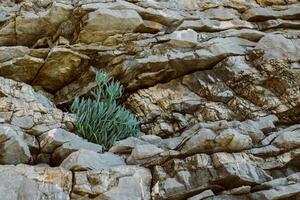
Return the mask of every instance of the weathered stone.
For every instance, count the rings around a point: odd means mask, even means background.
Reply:
[[[128,83],[128,89],[136,89],[140,87],[151,86],[163,79],[167,81],[195,70],[206,69],[230,55],[242,55],[246,53],[247,49],[252,47],[256,44],[247,40],[231,37],[233,38],[217,38],[200,44],[198,50],[183,53],[169,50],[163,55],[149,55],[144,58],[140,58],[132,60],[127,60],[116,69],[123,69],[115,73],[121,73],[125,70],[125,74],[122,77],[122,82]],[[187,67],[182,68],[183,65]]]
[[[199,200],[206,199],[208,197],[214,196],[214,195],[213,191],[209,190],[204,190],[206,191],[202,192],[201,193],[187,199],[188,200]]]
[[[257,3],[258,1],[259,5],[263,6],[267,6],[282,5],[287,5],[299,3],[297,1],[293,0],[285,0],[287,1],[283,0],[258,0]]]
[[[105,40],[108,36],[116,34],[121,33],[133,32],[138,29],[139,26],[143,24],[143,20],[136,11],[132,10],[112,10],[104,8],[100,8],[95,11],[88,14],[87,19],[84,23],[82,30],[80,32],[78,40],[81,42],[89,43],[96,42],[101,42]]]
[[[272,177],[270,176],[254,162],[257,158],[253,156],[251,156],[241,153],[231,154],[221,153],[217,153],[212,155],[212,161],[216,169],[220,170],[220,172],[227,176],[227,174],[230,174],[237,177],[239,179],[234,183],[230,183],[230,180],[228,180],[228,184],[232,187],[242,186],[240,185],[247,184],[252,185],[256,183],[262,183],[264,182],[272,179]],[[212,182],[218,183],[223,185],[226,187],[225,183],[226,185],[227,180],[222,178],[222,175],[217,178],[216,182],[214,181]],[[238,162],[238,164],[237,165],[234,163]]]
[[[176,11],[168,9],[164,9],[160,10],[151,8],[147,8],[147,9],[139,11],[140,14],[143,18],[144,19],[157,22],[166,26],[172,26],[172,25],[177,23],[183,19],[184,17],[181,12]]]
[[[249,186],[242,186],[240,187],[229,190],[221,192],[223,193],[221,194],[239,195],[246,194],[250,193],[251,189],[251,187]]]
[[[197,32],[194,31],[190,29],[186,30],[178,31],[175,31],[169,36],[166,37],[170,39],[169,43],[174,46],[186,48],[190,48],[195,47],[198,43],[198,36]]]
[[[93,80],[95,80],[96,69],[94,67],[90,67],[89,70],[84,73],[76,80],[64,87],[60,90],[56,92],[54,102],[58,105],[72,104],[71,103],[75,96],[82,96],[88,94],[91,90],[97,86],[97,83]]]
[[[129,199],[136,200],[141,199],[150,200],[150,196],[151,174],[149,170],[141,167],[133,166],[121,166],[117,167],[113,167],[108,169],[100,170],[94,170],[86,172],[75,172],[74,180],[74,184],[71,196],[72,196],[72,199],[79,199],[85,196],[90,195],[94,197],[102,198],[112,200],[122,200]]]
[[[281,178],[273,180],[269,182],[266,182],[256,187],[259,189],[261,188],[261,191],[255,192],[250,195],[252,199],[272,200],[279,199],[297,199],[298,196],[299,198],[300,189],[300,185],[299,183],[300,177],[299,173],[297,173],[289,176],[285,178]]]
[[[167,1],[119,0],[15,0],[2,0],[0,4],[0,81],[0,138],[2,145],[0,156],[0,163],[5,164],[29,163],[37,166],[2,166],[0,186],[0,199],[125,199],[136,200],[147,199],[160,200],[165,199],[176,200],[180,199],[235,200],[281,199],[299,200],[299,190],[300,146],[299,139],[300,102],[299,69],[300,45],[299,0],[178,0]],[[75,129],[74,122],[76,115],[65,112],[76,96],[88,98],[95,86],[95,73],[100,68],[124,85],[125,95],[119,100],[139,118],[143,135],[137,138],[131,137],[115,143],[108,153],[101,154],[101,146],[90,143],[72,133]],[[52,167],[60,165],[71,171]],[[15,80],[34,85],[34,89],[30,86]]]
[[[253,8],[248,10],[243,14],[242,18],[246,20],[253,21],[263,21],[269,19],[279,18],[284,19],[295,19],[299,18],[300,14],[300,10],[299,7],[295,6],[297,7],[292,7],[286,10],[279,11],[273,10],[270,8]]]
[[[33,117],[28,116],[24,116],[18,117],[19,116],[14,116],[12,119],[11,124],[25,129],[29,129],[33,127],[34,123],[33,121]]]
[[[9,165],[0,165],[0,175],[1,179],[0,186],[0,198],[4,200],[16,200],[21,198],[24,199],[49,199],[66,200],[70,199],[69,194],[72,188],[72,173],[61,168],[36,167],[36,166],[19,165],[15,166]]]
[[[78,151],[73,153],[72,153],[62,162],[60,166],[68,170],[77,171],[90,170],[94,170],[107,169],[107,168],[121,165],[125,165],[125,163],[124,159],[118,156],[111,153],[108,153],[100,154],[96,152],[88,150],[82,149]]]
[[[27,143],[26,138],[27,137],[26,134],[16,127],[6,124],[0,124],[0,129],[1,147],[0,160],[1,164],[11,164],[28,163],[32,158],[32,157],[29,146],[30,143]]]
[[[299,130],[295,130],[290,132],[289,131],[281,133],[272,143],[274,145],[280,148],[283,148],[287,150],[290,149],[295,148],[299,148],[300,146],[300,132]]]
[[[238,130],[232,129],[226,129],[221,132],[217,134],[212,131],[208,129],[200,129],[198,133],[197,133],[193,136],[183,145],[182,150],[183,153],[187,153],[189,154],[194,153],[198,153],[222,151],[242,151],[242,150],[251,148],[253,144],[252,143],[252,139],[248,136],[242,134],[237,131]]]
[[[223,1],[213,0],[205,0],[201,1],[197,0],[193,0],[187,1],[183,0],[179,0],[179,4],[183,6],[187,9],[190,10],[205,10],[216,7],[221,6],[229,8],[233,8],[241,12],[242,12],[252,7],[256,7],[259,5],[255,2],[257,1],[239,0],[227,0]]]
[[[259,22],[257,23],[259,30],[261,30],[265,31],[270,29],[283,28],[288,28],[299,29],[300,25],[300,23],[298,21],[286,20],[277,19],[275,20],[268,20],[263,22]]]
[[[130,157],[127,160],[128,164],[137,164],[145,159],[153,157],[163,152],[163,149],[159,148],[154,145],[150,144],[145,144],[147,145],[136,145],[132,152],[131,153]]]
[[[148,143],[138,138],[132,137],[128,137],[128,138],[117,142],[113,145],[109,151],[115,153],[131,153],[131,151],[136,147],[134,146],[140,145],[144,145],[148,144]]]
[[[44,153],[52,153],[52,162],[55,164],[59,164],[67,157],[73,152],[74,152],[81,149],[91,150],[92,151],[101,153],[103,148],[99,145],[88,142],[82,138],[78,136],[73,133],[57,128],[58,129],[54,129],[42,134],[39,138],[41,150]]]
[[[239,153],[235,154],[225,153],[216,153],[211,156],[204,154],[197,154],[182,160],[178,159],[173,159],[163,164],[162,167],[158,166],[155,166],[154,171],[154,185],[152,189],[152,195],[154,199],[181,199],[187,197],[196,192],[208,189],[231,189],[245,185],[254,185],[271,180],[272,178],[254,162],[257,158]]]
[[[264,154],[268,156],[268,157],[262,161],[261,161],[257,163],[261,166],[260,167],[266,170],[271,170],[279,168],[283,168],[288,166],[290,165],[294,165],[295,167],[299,167],[300,163],[297,163],[297,159],[299,159],[300,155],[300,149],[298,148],[299,149],[292,150],[288,152],[277,155],[280,153],[282,153],[280,151],[273,154]]]
[[[82,72],[86,66],[88,58],[87,56],[70,50],[65,48],[53,48],[49,53],[44,65],[42,67],[38,74],[34,80],[33,84],[36,85],[41,86],[50,92],[54,92],[60,89],[65,85],[69,83],[79,76]]]
[[[298,39],[291,40],[286,38],[281,35],[276,35],[268,34],[260,40],[255,49],[264,51],[263,55],[264,59],[284,59],[288,58],[292,61],[297,61],[299,58],[299,53],[298,49],[300,48],[300,40]],[[284,46],[284,49],[281,48]]]
[[[16,17],[15,22],[15,31],[17,43],[23,45],[29,45],[29,46],[33,45],[40,39],[44,37],[51,37],[56,34],[57,30],[58,30],[61,23],[68,20],[72,12],[73,6],[54,2],[48,10],[35,13],[31,11],[27,11],[23,10],[22,11],[19,16]]]
[[[137,30],[135,31],[139,32],[152,33],[156,33],[164,30],[164,26],[162,24],[152,21],[144,20],[143,24],[139,26]]]
[[[3,63],[2,62],[0,68],[1,72],[0,71],[1,75],[7,78],[10,78],[15,80],[24,82],[28,83],[33,80],[33,79],[41,67],[44,63],[45,62],[41,59],[36,58],[28,56],[24,56],[26,57],[14,59]]]
[[[24,101],[28,103],[32,102],[36,102],[47,108],[53,108],[54,104],[46,97],[37,92],[35,92],[33,88],[29,85],[11,80],[0,77],[0,88],[1,94],[2,94],[6,97],[10,97],[17,98]]]
[[[189,28],[199,32],[212,32],[225,30],[232,29],[240,29],[244,28],[253,29],[255,28],[255,25],[251,24],[250,22],[244,21],[237,19],[235,19],[231,21],[223,21],[213,20],[205,18],[203,18],[199,20],[192,20],[194,21],[188,20],[190,21],[185,21],[177,28],[180,30],[188,29]]]

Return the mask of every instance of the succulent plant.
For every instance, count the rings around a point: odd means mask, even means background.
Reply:
[[[97,143],[102,145],[104,149],[108,149],[117,141],[132,136],[137,136],[139,132],[139,122],[133,114],[121,105],[118,105],[118,99],[123,95],[123,86],[117,81],[115,81],[102,71],[97,71],[96,76],[97,88],[92,93],[92,98],[82,98],[76,97],[71,107],[72,112],[76,113],[77,117],[75,124],[78,130],[77,131],[79,135],[91,142]]]

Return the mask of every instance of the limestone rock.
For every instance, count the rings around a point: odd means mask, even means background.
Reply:
[[[0,188],[0,198],[4,200],[16,200],[20,198],[27,199],[51,199],[66,200],[70,199],[69,194],[72,188],[72,173],[61,168],[50,168],[21,165],[14,166],[10,165],[0,165],[0,175],[1,179]]]
[[[240,153],[235,154],[225,153],[216,153],[211,156],[204,154],[198,154],[182,159],[173,159],[160,166],[155,166],[154,171],[155,176],[154,185],[152,189],[152,195],[154,199],[173,199],[186,197],[197,191],[202,191],[208,189],[226,188],[231,189],[245,185],[250,185],[250,186],[268,181],[272,179],[270,176],[255,163],[256,158]],[[199,177],[203,177],[200,180]]]
[[[78,136],[73,133],[66,131],[62,129],[57,128],[52,130],[51,130],[42,134],[39,138],[41,150],[44,153],[52,153],[52,162],[56,164],[60,164],[63,160],[71,154],[71,153],[81,149],[91,150],[92,151],[101,153],[103,148],[99,145],[88,142],[82,138]]]
[[[214,196],[214,195],[213,191],[209,190],[204,190],[206,191],[202,192],[201,193],[187,199],[188,200],[200,200],[204,199],[208,197]]]
[[[89,13],[81,31],[78,39],[79,41],[88,43],[104,41],[108,36],[119,33],[134,32],[139,26],[143,24],[143,20],[136,11],[132,10],[122,9],[124,10],[112,10],[104,8],[100,8],[93,12]]]
[[[18,44],[25,45],[29,45],[29,46],[33,45],[40,39],[44,37],[49,37],[55,35],[58,29],[60,24],[68,20],[72,12],[73,6],[64,4],[62,3],[54,2],[50,8],[45,11],[40,11],[36,13],[31,10],[27,11],[23,9],[20,14],[15,20],[15,32],[17,41]]]
[[[189,10],[193,10],[197,9],[204,10],[217,7],[220,6],[226,7],[233,8],[241,12],[253,7],[257,7],[259,5],[255,2],[257,1],[239,0],[222,1],[214,0],[206,0],[202,1],[194,0],[189,1],[179,0],[179,4],[183,6],[187,9]]]
[[[186,29],[188,30],[179,31],[175,31],[169,36],[170,38],[170,42],[168,42],[172,45],[185,48],[185,47],[189,47],[191,48],[197,45],[198,43],[198,36],[197,32],[194,31],[190,29]]]
[[[1,158],[0,160],[1,164],[11,164],[28,163],[32,157],[29,146],[31,144],[26,142],[26,137],[31,137],[29,136],[28,136],[17,127],[12,126],[7,124],[0,124],[0,128],[1,148]]]
[[[278,147],[286,149],[286,150],[294,148],[300,147],[300,132],[299,130],[295,130],[297,131],[285,132],[282,133],[271,143]]]
[[[141,87],[149,86],[153,85],[163,79],[167,81],[192,71],[210,68],[211,66],[225,58],[232,55],[244,55],[247,51],[256,44],[252,42],[244,39],[231,37],[233,38],[216,38],[201,44],[196,51],[184,52],[185,53],[169,50],[168,50],[162,55],[148,55],[144,58],[139,58],[132,60],[127,60],[119,67],[124,70],[114,73],[121,73],[125,70],[124,78],[122,78],[122,82],[131,84],[127,85],[129,89],[137,89]],[[183,65],[187,67],[184,68],[180,67]]]
[[[131,154],[127,161],[130,164],[135,164],[139,163],[139,160],[142,160],[153,157],[165,151],[162,150],[164,149],[159,148],[154,145],[150,144],[145,144],[147,145],[139,145],[135,146],[135,147],[131,153]]]
[[[274,58],[279,59],[283,59],[288,58],[292,60],[290,61],[294,61],[298,60],[299,53],[298,50],[300,42],[300,40],[298,39],[288,39],[284,37],[281,35],[267,35],[261,39],[255,48],[256,49],[265,51],[263,55],[264,59],[270,59]],[[285,47],[284,50],[281,48],[284,44]]]
[[[139,32],[154,33],[156,33],[164,30],[165,27],[161,24],[157,22],[152,21],[144,20],[143,24],[139,26],[137,30],[135,31]]]
[[[144,145],[149,144],[145,141],[141,140],[138,138],[132,137],[130,137],[123,140],[119,141],[118,141],[113,145],[109,151],[113,153],[121,153],[119,154],[126,153],[131,153],[131,151],[136,147],[134,146],[140,145]]]
[[[36,85],[41,86],[50,92],[54,92],[60,89],[65,85],[69,83],[79,76],[82,72],[85,67],[87,63],[88,58],[86,55],[80,54],[65,48],[53,48],[49,53],[44,65],[42,67],[38,74],[34,80],[33,84]]]
[[[300,119],[300,21],[299,0],[128,0],[0,0],[0,141],[2,145],[0,159],[0,199],[84,199],[177,200],[181,199],[198,200],[251,200],[266,199],[299,200],[300,145],[299,141]],[[138,138],[130,137],[115,143],[108,153],[101,153],[101,146],[88,142],[74,133],[76,115],[66,112],[75,97],[89,97],[96,86],[94,73],[99,69],[105,71],[114,79],[120,81],[126,90],[120,101],[139,118],[142,134]],[[17,165],[21,163],[36,165]]]
[[[281,178],[270,181],[262,184],[256,187],[260,190],[251,194],[251,198],[254,199],[260,199],[264,200],[275,199],[282,199],[287,198],[291,199],[299,197],[300,190],[299,179],[299,173],[295,173],[285,178]]]
[[[121,165],[125,165],[125,163],[124,159],[118,156],[111,153],[107,153],[101,154],[88,150],[82,149],[80,150],[70,154],[61,164],[60,166],[68,170],[76,171],[91,170],[95,170],[104,169],[112,167]]]
[[[212,32],[225,30],[232,29],[240,29],[244,28],[253,29],[255,28],[255,25],[254,25],[249,22],[236,19],[229,21],[221,21],[208,19],[202,18],[204,19],[196,20],[187,20],[182,23],[178,28],[180,30],[188,29],[189,28],[199,32]]]
[[[222,194],[237,195],[241,195],[245,194],[246,195],[250,193],[251,191],[251,187],[249,186],[243,186],[229,190],[225,191],[222,192]]]
[[[270,8],[253,8],[248,10],[243,14],[242,18],[246,20],[253,21],[261,21],[269,19],[279,18],[284,19],[297,19],[299,16],[300,12],[299,7],[295,6],[297,7],[293,7],[286,10],[279,11],[273,10]]]
[[[36,102],[47,108],[51,108],[55,107],[53,102],[52,102],[46,97],[40,93],[37,92],[29,85],[15,81],[1,77],[0,78],[1,83],[0,85],[1,93],[1,97],[10,97],[17,98],[24,101],[29,103],[32,102]]]
[[[1,47],[0,50],[0,75],[4,77],[28,83],[33,80],[39,70],[43,64],[44,60],[40,58],[33,57],[29,55],[29,48],[28,48],[21,46],[18,46],[14,47]]]
[[[72,130],[74,120],[74,116],[68,113],[64,113],[60,110],[55,107],[54,103],[41,93],[37,92],[29,85],[0,77],[0,93],[2,94],[0,97],[0,111],[5,117],[3,121],[4,122],[17,126],[21,128],[27,133],[34,135],[39,135],[45,132],[55,128],[63,128]]]
[[[252,139],[248,136],[244,135],[233,129],[226,129],[219,133],[219,135],[215,134],[215,133],[208,129],[200,129],[198,133],[193,136],[186,142],[182,148],[183,153],[190,153],[188,154],[195,153],[211,152],[222,151],[242,151],[242,150],[251,148],[253,144],[252,143]]]
[[[88,94],[91,90],[97,86],[96,82],[93,80],[95,80],[95,76],[96,70],[94,67],[90,67],[89,70],[84,73],[76,80],[64,87],[60,90],[56,92],[54,100],[57,105],[62,105],[71,104],[75,96],[82,96]]]
[[[163,139],[157,136],[153,135],[144,135],[137,138],[135,137],[129,137],[123,140],[118,141],[113,145],[109,151],[115,153],[122,154],[131,153],[135,148],[136,147],[140,147],[144,146],[144,145],[150,149],[155,149],[155,146],[161,149],[165,149],[167,145]]]
[[[85,196],[91,195],[95,197],[113,200],[122,200],[129,199],[136,200],[141,199],[150,200],[150,196],[151,174],[149,170],[141,167],[133,166],[121,166],[117,167],[113,167],[109,169],[99,170],[94,170],[86,172],[75,172],[74,183],[73,190],[71,195],[72,199],[79,199]]]

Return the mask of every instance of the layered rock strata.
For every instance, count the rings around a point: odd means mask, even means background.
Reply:
[[[300,200],[300,47],[300,2],[296,0],[157,0],[150,1],[138,0],[15,0],[0,0],[0,177],[0,199],[43,199],[160,200]],[[98,68],[104,70],[124,85],[125,94],[121,102],[137,116],[141,122],[142,135],[136,138],[132,137],[119,141],[107,152],[102,152],[101,145],[91,143],[76,135],[75,116],[68,112],[68,107],[76,96],[88,96],[95,86],[95,72]]]

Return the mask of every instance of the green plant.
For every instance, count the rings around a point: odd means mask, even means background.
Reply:
[[[75,124],[78,130],[77,131],[79,135],[91,142],[101,144],[105,150],[109,149],[116,141],[132,136],[137,136],[139,131],[139,123],[135,116],[122,106],[118,105],[117,100],[123,95],[123,86],[118,82],[113,80],[105,73],[99,70],[96,74],[96,81],[98,86],[92,94],[92,98],[82,98],[76,97],[71,107],[72,112],[76,113],[77,117]]]

